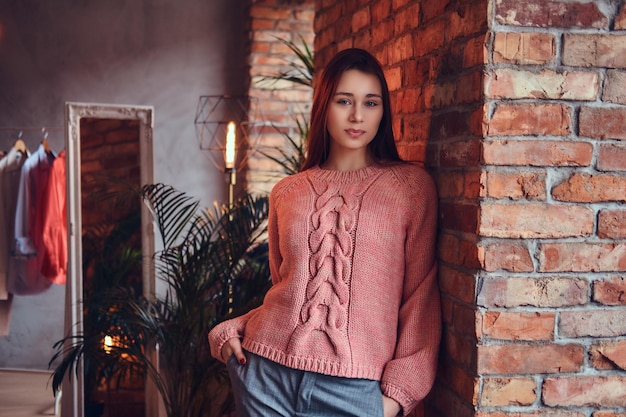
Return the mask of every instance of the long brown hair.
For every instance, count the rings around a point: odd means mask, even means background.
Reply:
[[[307,155],[300,170],[303,171],[324,163],[328,157],[330,146],[330,135],[327,128],[327,117],[328,109],[341,77],[345,71],[353,69],[376,76],[380,83],[382,92],[383,114],[377,133],[368,146],[368,150],[376,162],[386,162],[401,161],[396,146],[392,126],[392,116],[389,89],[381,65],[375,57],[365,50],[357,48],[351,48],[340,51],[332,58],[324,70],[314,93],[311,113],[309,135],[307,139]]]

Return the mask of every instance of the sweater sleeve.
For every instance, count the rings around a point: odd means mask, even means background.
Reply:
[[[403,415],[407,415],[428,393],[432,387],[436,373],[437,359],[441,334],[441,318],[439,293],[437,281],[436,244],[437,214],[437,195],[434,183],[426,171],[420,170],[416,178],[409,181],[415,188],[411,215],[405,241],[405,273],[402,300],[399,313],[398,336],[394,358],[386,365],[382,379],[381,388],[385,395],[399,402],[402,407]]]
[[[237,337],[241,339],[244,335],[245,327],[250,317],[255,313],[256,309],[254,309],[243,315],[220,323],[210,330],[208,337],[212,356],[220,361],[225,362],[221,355],[221,350],[224,344],[228,339]]]

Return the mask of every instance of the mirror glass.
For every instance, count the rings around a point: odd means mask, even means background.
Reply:
[[[84,301],[97,295],[99,289],[113,285],[124,285],[149,296],[155,294],[155,276],[151,258],[154,251],[154,235],[149,213],[137,199],[110,198],[124,195],[124,189],[134,189],[153,182],[153,108],[149,106],[127,106],[85,103],[66,103],[66,138],[68,229],[68,268],[65,327],[66,333],[81,334],[93,328]],[[119,416],[158,415],[156,391],[143,379],[124,380],[117,391],[93,382],[89,375],[80,372],[63,385],[62,415],[66,416],[87,417],[98,414]],[[103,403],[105,410],[93,411],[94,405]],[[111,342],[103,338],[103,350]]]

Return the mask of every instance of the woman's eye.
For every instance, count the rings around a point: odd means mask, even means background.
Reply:
[[[351,104],[349,100],[347,99],[341,99],[337,100],[337,103],[340,104],[348,105]]]
[[[370,107],[374,107],[378,105],[379,104],[375,101],[368,101],[367,103],[366,101],[366,106]]]

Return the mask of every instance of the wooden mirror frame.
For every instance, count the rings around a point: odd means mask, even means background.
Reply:
[[[83,297],[81,190],[81,140],[80,123],[82,118],[100,119],[139,120],[140,180],[141,185],[153,183],[153,118],[154,110],[152,106],[117,105],[67,102],[65,107],[66,125],[65,148],[66,146],[68,258],[67,285],[65,313],[66,333],[70,332],[74,335],[83,334],[83,308],[81,304]],[[153,297],[156,290],[154,266],[151,261],[154,250],[154,231],[150,215],[146,205],[141,205],[141,227],[142,233],[141,244],[143,256],[142,285],[144,296]],[[81,359],[78,374],[74,375],[71,383],[66,379],[63,384],[62,415],[78,417],[84,417],[84,397],[83,364]],[[156,389],[146,379],[146,416],[158,416],[158,397]]]

